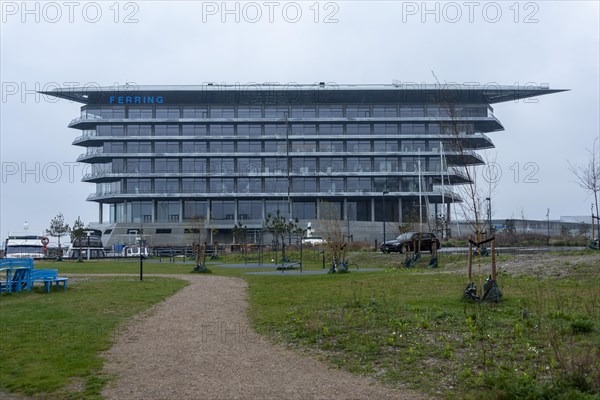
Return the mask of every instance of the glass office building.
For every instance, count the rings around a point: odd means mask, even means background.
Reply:
[[[483,158],[475,151],[494,147],[486,133],[503,130],[501,123],[493,114],[492,104],[556,92],[547,87],[521,88],[496,86],[380,85],[336,85],[319,83],[312,85],[252,85],[144,86],[132,88],[66,88],[54,90],[46,94],[82,103],[80,115],[68,125],[82,133],[72,143],[85,149],[76,161],[91,164],[90,173],[82,180],[96,186],[88,200],[99,204],[99,227],[107,234],[124,233],[143,224],[145,234],[155,234],[154,244],[186,244],[185,229],[195,215],[207,218],[220,235],[231,237],[231,229],[239,221],[250,229],[261,227],[266,215],[278,213],[306,222],[320,219],[322,201],[333,204],[342,220],[362,232],[352,232],[359,239],[381,238],[382,220],[397,224],[423,212],[427,215],[449,209],[449,204],[460,200],[450,186],[467,182],[460,165],[484,164]]]

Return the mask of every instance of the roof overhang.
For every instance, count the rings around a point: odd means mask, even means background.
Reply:
[[[212,84],[171,86],[173,85],[149,85],[145,86],[129,85],[114,87],[66,87],[40,92],[47,95],[85,104],[119,105],[142,104],[149,98],[163,97],[164,104],[200,104],[204,103],[219,104],[293,104],[330,103],[355,104],[381,102],[379,103],[418,103],[493,104],[566,91],[565,89],[550,89],[548,85],[518,85],[510,86],[493,84],[483,85],[450,84],[444,85],[401,83],[386,85],[339,85],[331,83],[307,84],[283,84],[264,83],[262,84]]]

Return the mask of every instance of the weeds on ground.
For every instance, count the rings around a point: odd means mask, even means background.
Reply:
[[[450,274],[431,274],[424,271],[395,270],[386,273],[330,277],[312,277],[284,281],[264,277],[251,279],[252,316],[257,329],[290,346],[315,355],[351,372],[373,376],[387,383],[409,387],[450,398],[482,398],[499,399],[537,398],[593,399],[600,395],[600,353],[600,281],[504,276],[499,278],[506,300],[498,304],[477,304],[464,301],[460,297],[465,278]]]

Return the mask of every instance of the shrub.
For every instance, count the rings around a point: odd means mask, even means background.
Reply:
[[[580,334],[591,333],[594,328],[594,322],[586,319],[577,319],[571,323],[571,329],[574,335],[575,334]]]

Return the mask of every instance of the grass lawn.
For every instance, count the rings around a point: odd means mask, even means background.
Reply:
[[[45,398],[97,398],[103,386],[110,377],[101,375],[102,359],[99,353],[109,348],[127,318],[146,309],[173,294],[187,284],[183,281],[174,279],[148,278],[141,282],[133,278],[120,277],[84,280],[70,285],[67,291],[54,291],[47,293],[38,288],[31,292],[0,295],[0,389]]]
[[[382,273],[309,276],[293,279],[254,276],[248,277],[250,284],[251,317],[257,330],[277,341],[353,372],[372,376],[391,384],[409,387],[446,398],[459,399],[555,399],[600,399],[600,264],[584,263],[569,265],[577,273],[565,278],[500,275],[499,281],[505,300],[498,304],[474,304],[461,299],[466,283],[465,275],[450,273],[461,256],[452,256],[447,259],[449,267],[433,271],[425,269],[391,270]],[[568,256],[559,256],[557,262],[568,263]]]
[[[349,256],[354,268],[384,267],[384,272],[294,276],[282,274],[277,276],[243,275],[248,271],[266,270],[254,268],[227,268],[219,263],[244,263],[240,255],[227,255],[208,265],[214,274],[241,277],[249,282],[250,318],[256,330],[274,341],[352,372],[371,376],[395,386],[408,387],[447,399],[600,399],[600,254],[589,251],[579,251],[566,254],[499,257],[500,273],[498,281],[505,297],[500,304],[475,304],[461,300],[466,284],[466,255],[440,255],[440,268],[433,270],[425,268],[400,269],[403,255],[356,251]],[[142,284],[135,277],[121,278],[103,277],[81,281],[66,292],[28,293],[0,297],[0,389],[59,398],[96,398],[108,377],[99,375],[102,361],[97,353],[109,347],[115,331],[123,320],[168,296],[186,284],[182,281],[146,277]],[[39,263],[38,268],[58,268],[60,274],[97,273],[139,273],[139,262],[135,260],[104,260],[78,263],[72,261]],[[189,274],[194,264],[144,261],[144,274]],[[310,249],[303,254],[306,270],[322,270],[322,259],[318,252]],[[82,393],[73,389],[77,384],[85,386]],[[265,254],[264,261],[269,263],[274,254]],[[290,253],[290,260],[299,259],[299,254]],[[420,266],[426,265],[429,257],[425,257]],[[485,277],[477,277],[478,286]]]

